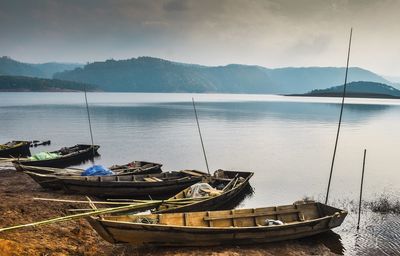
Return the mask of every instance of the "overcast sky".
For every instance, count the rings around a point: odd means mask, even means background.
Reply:
[[[22,61],[35,63],[52,61],[73,62],[83,63],[112,58],[117,59],[124,59],[141,56],[153,56],[183,62],[210,65],[224,65],[230,63],[253,64],[267,67],[304,66],[345,66],[346,56],[350,27],[354,27],[351,66],[359,66],[381,74],[400,76],[400,0],[212,0],[140,0],[134,1],[112,0],[40,0],[34,1],[0,0],[0,55],[5,55]]]

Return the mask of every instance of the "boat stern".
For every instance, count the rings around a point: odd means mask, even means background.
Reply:
[[[346,210],[341,209],[331,206],[321,203],[316,203],[318,204],[318,208],[320,212],[321,216],[331,216],[331,218],[328,225],[330,229],[331,228],[334,228],[339,226],[342,224],[348,213]]]
[[[86,219],[92,227],[103,239],[112,244],[118,243],[116,242],[104,226],[101,221],[101,219],[100,217],[96,217],[90,216],[86,218]]]

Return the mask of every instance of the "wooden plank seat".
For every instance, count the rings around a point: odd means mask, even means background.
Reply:
[[[235,214],[233,213],[229,215],[218,217],[207,217],[209,216],[204,217],[204,220],[207,221],[219,220],[230,219],[240,218],[259,217],[272,215],[291,214],[296,213],[300,213],[300,211],[298,210],[283,210],[279,211],[273,211],[261,213],[257,213],[241,214]]]

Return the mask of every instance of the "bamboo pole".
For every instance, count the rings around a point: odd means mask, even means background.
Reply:
[[[230,185],[235,181],[237,180],[239,174],[236,174],[234,178],[221,190],[224,192],[228,190]],[[232,188],[234,187],[233,185]]]
[[[0,228],[0,232],[8,231],[26,227],[32,227],[36,226],[49,224],[66,221],[72,220],[95,215],[99,215],[104,214],[137,209],[141,207],[155,207],[158,203],[159,202],[155,203],[147,203],[131,205],[122,206],[113,208],[109,208],[88,212],[82,213],[55,218],[36,222],[8,227],[2,228]],[[88,200],[84,202],[88,203]]]
[[[189,201],[193,201],[202,200],[202,198],[169,198],[171,199],[163,200],[145,200],[127,199],[110,199],[107,201],[118,202],[143,202],[162,201],[165,203],[166,202],[176,202]]]
[[[86,212],[91,211],[95,211],[91,208],[85,208],[83,209],[68,209],[69,212],[80,212],[84,211]],[[99,210],[102,209],[108,209],[106,208],[98,208]]]
[[[194,98],[192,98],[192,102],[194,110],[196,121],[200,138],[202,148],[205,161],[207,169],[208,174],[210,175],[209,167],[208,162],[208,161],[204,145],[203,140],[199,123],[198,118],[197,112],[196,110]]]
[[[89,203],[89,205],[93,210],[97,210],[97,208],[90,198],[91,197],[86,196],[87,199]]]
[[[353,29],[351,28],[348,48],[347,61],[345,75],[345,79],[343,87],[343,91],[341,105],[339,120],[337,130],[334,148],[331,165],[330,172],[327,189],[325,199],[325,205],[326,203],[327,205],[329,196],[330,188],[332,177],[334,166],[335,161],[338,142],[340,131],[341,125],[344,106],[344,104],[346,93],[347,82],[349,63],[351,46],[352,38],[352,33]]]
[[[191,202],[200,201],[204,199],[205,198],[181,198],[183,199],[179,199],[157,200],[145,200],[123,199],[115,199],[108,201],[92,201],[92,203],[99,204],[119,205],[123,204],[127,204],[131,205],[137,203],[135,204],[148,203],[168,203]],[[88,202],[89,201],[79,200],[71,200],[61,199],[41,198],[33,198],[33,200],[46,201],[58,202],[67,203],[80,203],[87,204]]]
[[[13,162],[11,161],[19,160],[24,161],[29,159],[27,158],[18,158],[20,159],[14,158],[0,158],[0,162]]]
[[[88,202],[88,201],[70,200],[60,199],[42,198],[33,198],[33,200],[44,201],[58,202],[67,203],[82,203],[87,204]],[[128,205],[132,205],[132,203],[130,202],[117,202],[99,201],[92,201],[92,203],[102,204],[115,205],[120,205],[124,204]]]
[[[86,106],[88,120],[89,126],[90,135],[91,139],[93,158],[93,164],[94,162],[95,155],[94,142],[92,130],[90,115],[89,107],[87,98],[86,85],[84,88],[84,94]]]
[[[363,161],[362,172],[361,182],[360,189],[359,205],[358,214],[357,230],[359,230],[360,221],[361,215],[362,195],[363,191],[364,175],[365,167],[366,153],[366,149],[364,149]]]
[[[196,202],[189,201],[187,202],[169,202],[165,201],[161,203],[160,206],[164,205],[168,205],[172,207],[179,207],[192,204]],[[91,208],[85,208],[81,209],[69,209],[67,210],[71,212],[84,211],[92,211],[95,209]],[[207,199],[210,197],[204,197],[201,199]],[[100,209],[108,209],[106,208],[97,208]],[[126,203],[119,203],[122,204],[128,204]],[[130,204],[128,205],[133,205],[131,204]]]
[[[90,216],[124,211],[131,210],[136,210],[146,208],[154,208],[162,204],[173,204],[184,205],[193,203],[197,201],[204,200],[204,198],[187,198],[179,199],[157,200],[133,200],[124,203],[122,200],[121,202],[93,201],[87,197],[88,201],[72,200],[59,199],[39,198],[32,198],[35,200],[48,201],[68,203],[89,203],[92,209],[75,209],[75,211],[89,211],[87,212],[65,216],[31,223],[2,228],[0,228],[0,232],[22,228],[27,227],[31,227],[72,220]],[[111,204],[116,205],[127,204],[127,205],[111,208],[94,209],[92,208],[96,208],[95,203],[100,204]]]

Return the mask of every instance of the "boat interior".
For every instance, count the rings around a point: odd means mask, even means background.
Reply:
[[[84,171],[83,169],[68,167],[70,168],[60,168],[50,167],[46,167],[40,166],[42,167],[34,166],[21,165],[23,164],[19,165],[24,169],[24,171],[34,172],[36,173],[45,174],[65,176],[70,176],[79,175]]]
[[[144,169],[151,168],[157,166],[161,167],[163,165],[156,163],[149,162],[143,161],[133,161],[133,162],[123,165],[114,165],[110,167],[109,168],[109,169],[115,171],[113,170],[128,169]]]
[[[93,146],[91,145],[81,144],[77,144],[77,145],[70,147],[64,147],[56,151],[52,151],[51,153],[57,153],[61,155],[61,156],[68,155],[74,153],[79,153],[82,151],[84,151],[92,147]],[[94,145],[93,148],[94,146],[95,152],[99,147],[98,145]]]
[[[75,179],[89,181],[112,182],[159,182],[172,180],[176,180],[194,177],[198,177],[200,178],[205,174],[201,172],[194,170],[182,170],[184,171],[166,172],[154,174],[136,174],[124,175],[102,176],[71,176],[70,179]]]
[[[43,174],[47,174],[61,176],[80,176],[84,169],[74,168],[69,167],[69,168],[42,167],[40,167],[23,165],[19,165],[26,171],[34,172]],[[140,162],[136,161],[140,163],[136,165],[123,165],[113,166],[108,169],[112,170],[116,175],[120,174],[131,173],[135,173],[135,170],[140,171],[147,170],[145,169],[156,167],[161,165],[154,163]],[[136,162],[131,163],[137,163]]]
[[[214,196],[219,195],[236,187],[240,185],[245,182],[247,178],[252,176],[252,172],[239,172],[229,171],[217,170],[211,178],[206,183],[198,184],[193,185],[183,190],[171,198],[172,199],[194,198],[199,197],[203,197]],[[196,188],[198,191],[194,191]],[[196,187],[201,186],[198,188]]]
[[[23,145],[27,143],[30,143],[26,141],[12,141],[2,144],[0,144],[0,149],[8,149],[18,147]]]
[[[173,226],[192,227],[250,227],[271,226],[293,224],[332,215],[342,210],[336,208],[312,201],[272,207],[245,209],[241,209],[217,211],[192,212],[184,213],[149,214],[141,215],[102,216],[102,220],[146,224],[153,224]]]

